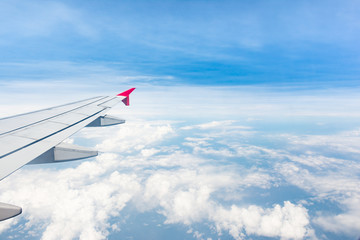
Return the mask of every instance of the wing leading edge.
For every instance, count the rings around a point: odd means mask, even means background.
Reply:
[[[50,163],[75,160],[96,156],[98,151],[92,149],[61,143],[66,139],[84,127],[98,127],[107,126],[124,123],[125,121],[105,114],[112,107],[122,101],[127,107],[129,104],[129,95],[136,88],[132,88],[115,96],[101,96],[38,111],[0,119],[0,180],[4,178],[23,166],[29,164]],[[0,221],[13,217],[21,213],[21,208],[10,204],[0,203]]]

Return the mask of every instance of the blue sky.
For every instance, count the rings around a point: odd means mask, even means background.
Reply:
[[[110,113],[127,120],[126,124],[103,129],[85,129],[66,141],[96,148],[103,152],[97,158],[57,165],[27,166],[0,182],[0,201],[23,206],[24,212],[20,217],[0,223],[0,238],[27,239],[144,239],[144,235],[157,239],[353,239],[360,237],[360,161],[360,86],[359,77],[360,3],[356,1],[38,1],[26,2],[5,0],[0,2],[0,116],[4,117],[104,94],[114,94],[131,87],[137,88],[131,97],[131,107],[118,106]]]
[[[85,3],[81,1],[56,1],[24,3],[15,1],[1,1],[1,61],[5,63],[22,62],[64,61],[73,63],[98,64],[107,66],[114,70],[141,72],[153,75],[170,75],[175,77],[177,82],[190,84],[221,85],[253,84],[262,83],[270,84],[303,83],[310,85],[320,82],[339,84],[356,84],[359,64],[358,56],[359,50],[358,16],[359,4],[355,1],[340,2],[336,1],[212,1],[89,1]],[[20,73],[11,68],[2,72],[3,77],[18,78]],[[30,71],[37,77],[44,74],[39,68],[23,70],[26,75]],[[54,76],[66,74],[60,70],[53,69]]]

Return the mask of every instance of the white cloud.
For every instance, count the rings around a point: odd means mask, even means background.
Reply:
[[[206,123],[195,125],[190,126],[186,126],[179,129],[185,130],[200,129],[205,130],[210,129],[229,128],[230,125],[233,130],[234,128],[239,129],[251,129],[251,127],[245,126],[234,125],[232,124],[237,122],[233,120],[225,120],[223,121],[214,121]]]
[[[249,184],[252,186],[256,185],[261,177],[256,174],[250,174],[241,178],[241,181],[235,182],[236,176],[230,176],[225,173],[204,171],[204,173],[193,171],[188,171],[180,170],[178,171],[164,171],[155,174],[148,178],[146,182],[144,195],[139,207],[144,211],[148,208],[155,208],[168,219],[164,222],[169,224],[176,223],[180,223],[188,225],[204,221],[208,221],[214,224],[218,232],[227,231],[236,239],[240,239],[243,234],[250,234],[273,237],[280,237],[284,239],[302,239],[308,232],[309,217],[305,208],[300,205],[295,205],[289,202],[285,202],[283,207],[277,205],[272,209],[264,209],[258,206],[241,207],[234,205],[229,210],[218,202],[214,201],[211,197],[214,192],[227,189]]]
[[[209,145],[212,145],[206,141],[212,139],[208,138],[186,138],[187,142],[182,143],[185,146],[187,146],[192,148],[194,154],[199,154],[218,155],[224,157],[231,157],[235,156],[234,152],[230,149],[225,147],[221,148],[215,149]]]
[[[353,130],[330,135],[298,135],[300,136],[286,134],[280,135],[273,135],[270,137],[284,143],[282,148],[278,149],[267,148],[249,144],[238,143],[230,140],[237,134],[231,134],[226,137],[227,133],[220,135],[214,135],[210,134],[195,138],[186,138],[184,145],[192,147],[194,154],[209,154],[230,157],[242,157],[253,160],[260,159],[262,162],[265,159],[271,159],[276,167],[278,173],[282,175],[280,178],[291,184],[303,189],[314,196],[310,201],[304,201],[307,205],[316,203],[321,205],[321,202],[329,200],[343,209],[343,212],[337,214],[331,213],[331,209],[317,212],[317,216],[313,218],[313,222],[325,230],[339,234],[345,234],[349,236],[357,237],[360,207],[359,202],[359,190],[360,180],[358,176],[360,165],[357,160],[359,151],[359,130]],[[221,143],[224,147],[213,148],[217,143]],[[329,156],[341,156],[342,158],[331,157]],[[226,139],[219,142],[219,138]],[[309,235],[314,234],[309,231]]]
[[[210,134],[206,134],[206,137],[186,137],[183,145],[187,146],[192,148],[194,154],[201,154],[216,155],[224,157],[239,157],[254,158],[258,159],[266,157],[267,158],[282,159],[286,157],[291,156],[286,151],[282,150],[276,150],[264,147],[242,143],[238,143],[238,132],[232,132],[230,133],[226,132],[224,133]],[[235,140],[231,139],[235,137]]]
[[[304,145],[309,147],[310,149],[314,147],[321,147],[326,150],[335,152],[344,153],[351,153],[360,154],[360,141],[359,130],[355,130],[353,131],[349,131],[341,132],[337,134],[329,135],[315,135],[293,136],[289,136],[289,143],[300,146]]]
[[[195,231],[193,235],[193,237],[195,237],[197,239],[203,239],[203,235],[205,234],[201,233],[197,232],[199,231]]]
[[[327,211],[318,211],[318,216],[314,217],[314,222],[327,231],[338,233],[344,233],[350,236],[357,237],[359,226],[360,203],[360,180],[356,172],[351,171],[351,165],[346,169],[341,168],[333,170],[329,170],[322,172],[318,170],[314,172],[304,169],[294,163],[284,163],[278,165],[278,169],[288,182],[301,188],[309,192],[319,201],[330,200],[338,204],[343,209],[342,213],[337,214]],[[320,156],[320,161],[322,160]]]
[[[145,149],[141,150],[141,154],[145,157],[149,157],[159,152],[160,152],[160,150],[153,148],[149,148],[151,149]]]
[[[249,187],[270,188],[275,178],[258,169],[247,169],[234,165],[219,165],[216,161],[195,156],[168,144],[164,146],[157,144],[165,141],[171,136],[176,136],[175,128],[168,122],[139,122],[130,123],[126,128],[121,127],[116,133],[110,128],[102,135],[100,130],[86,130],[80,135],[104,141],[99,146],[120,154],[102,154],[94,161],[87,161],[74,168],[60,170],[46,169],[22,169],[1,182],[2,190],[0,196],[1,201],[17,204],[23,206],[24,212],[18,219],[25,219],[26,232],[38,227],[37,233],[44,239],[105,239],[112,229],[121,229],[121,223],[110,224],[110,218],[121,216],[121,212],[126,205],[133,204],[140,211],[156,211],[164,216],[166,225],[178,223],[188,225],[205,222],[216,227],[219,233],[227,231],[237,239],[243,234],[266,236],[276,236],[284,238],[302,238],[310,228],[305,207],[287,202],[283,206],[277,205],[272,208],[264,208],[253,205],[249,206],[233,205],[230,209],[222,203],[221,199],[228,201],[242,198],[241,190]],[[3,231],[18,223],[10,221],[0,225]],[[253,218],[261,225],[255,229],[248,220]],[[199,233],[194,235],[205,239],[206,236]],[[278,225],[268,227],[274,220]],[[197,140],[194,136],[186,140]]]
[[[47,36],[56,31],[65,25],[71,29],[75,30],[77,34],[88,37],[92,37],[96,36],[96,31],[88,22],[84,20],[84,17],[79,9],[74,9],[67,5],[61,2],[28,2],[24,3],[8,1],[2,1],[0,6],[1,6],[1,29],[0,34],[13,37],[16,36],[28,37],[37,36]]]
[[[4,81],[2,90],[3,102],[13,105],[12,101],[24,103],[23,98],[30,99],[24,107],[25,112],[34,102],[38,105],[49,106],[51,102],[62,103],[64,94],[68,96],[69,102],[100,94],[113,94],[125,87],[137,87],[131,98],[131,108],[118,110],[114,109],[119,115],[130,113],[127,118],[155,120],[161,119],[174,120],[190,120],[191,124],[183,127],[184,132],[203,128],[204,134],[218,134],[218,127],[229,133],[236,131],[240,134],[253,133],[256,129],[250,129],[248,118],[261,118],[261,121],[294,121],[293,116],[330,117],[358,117],[360,112],[359,105],[354,99],[359,99],[359,89],[332,89],[325,93],[320,90],[307,90],[290,92],[281,87],[249,86],[216,87],[210,86],[203,87],[178,85],[174,86],[149,86],[148,79],[159,79],[159,81],[173,81],[174,76],[156,76],[122,70],[115,64],[100,64],[65,62],[58,61],[40,62],[10,63],[0,64],[0,68],[5,71],[10,69],[10,73],[20,70],[25,73],[23,77],[16,74],[17,81]],[[37,79],[29,80],[29,75]],[[326,123],[327,117],[316,121],[324,120]],[[52,102],[44,101],[47,97]],[[29,92],[29,88],[35,92]],[[37,78],[46,79],[41,81]],[[115,87],[119,89],[114,92]],[[101,78],[101,83],[97,80]],[[204,124],[194,124],[199,122]]]
[[[180,223],[189,225],[205,221],[216,225],[220,224],[217,215],[220,209],[225,208],[211,197],[214,192],[227,190],[229,195],[237,187],[258,186],[267,185],[270,180],[269,176],[252,173],[244,173],[240,182],[238,173],[226,167],[214,167],[207,163],[199,170],[191,169],[192,164],[177,170],[167,169],[153,170],[144,175],[142,168],[126,174],[117,172],[122,168],[117,156],[113,154],[103,154],[94,161],[81,163],[78,167],[61,170],[21,170],[2,182],[2,193],[0,197],[3,201],[10,202],[14,201],[25,209],[20,218],[25,218],[27,229],[38,227],[43,228],[42,239],[71,239],[79,237],[81,239],[104,239],[114,227],[109,224],[109,218],[119,215],[124,207],[132,202],[142,211],[151,211],[157,209],[159,213],[166,217],[165,223],[169,224]],[[4,231],[17,222],[8,222],[11,224],[1,225]],[[222,213],[222,218],[233,218],[232,213],[228,211],[228,215]],[[251,234],[263,235],[262,231],[254,230]],[[219,227],[219,231],[228,231],[227,227]],[[260,179],[269,179],[264,182],[259,182]],[[156,164],[156,159],[150,164]],[[126,161],[131,161],[130,156]],[[300,224],[299,228],[305,227]]]
[[[105,130],[90,129],[86,129],[82,132],[82,136],[88,138],[97,138],[104,141],[96,146],[100,151],[109,152],[123,152],[130,153],[136,151],[145,151],[145,153],[151,149],[154,144],[163,140],[175,134],[174,130],[170,124],[162,122],[140,121],[131,121],[124,124],[119,127],[113,128],[109,128]],[[114,129],[116,131],[114,134]]]
[[[360,167],[355,161],[330,157],[324,153],[329,149],[344,154],[359,154],[359,143],[358,130],[334,135],[271,136],[272,138],[286,140],[286,144],[277,148],[258,146],[242,140],[250,135],[242,135],[249,132],[255,137],[262,137],[251,128],[242,125],[240,121],[222,120],[187,126],[177,129],[172,122],[130,120],[124,125],[103,129],[86,129],[76,137],[94,139],[101,151],[119,153],[102,155],[94,162],[84,162],[74,169],[58,170],[24,170],[15,174],[1,182],[2,190],[0,196],[1,201],[17,204],[25,207],[21,218],[27,221],[28,231],[37,226],[44,230],[43,239],[58,239],[61,229],[74,222],[71,218],[74,212],[84,215],[83,219],[74,219],[80,223],[73,226],[61,235],[64,239],[76,237],[86,238],[90,235],[100,239],[106,237],[111,229],[121,229],[121,224],[109,225],[109,218],[119,214],[125,205],[134,204],[142,211],[156,211],[164,215],[168,224],[174,223],[189,224],[207,222],[216,226],[219,232],[227,231],[236,238],[249,234],[284,238],[301,238],[311,233],[310,218],[305,207],[291,202],[279,202],[271,207],[235,204],[230,208],[221,202],[221,198],[228,201],[241,199],[247,187],[268,188],[278,183],[278,176],[274,177],[267,171],[255,167],[251,169],[241,169],[241,164],[222,164],[211,158],[218,155],[223,159],[230,157],[244,158],[252,163],[258,160],[269,160],[270,167],[275,164],[280,175],[287,184],[295,185],[315,195],[316,199],[307,199],[308,202],[326,199],[336,202],[345,210],[341,213],[331,215],[327,212],[321,213],[313,221],[327,231],[342,232],[349,234],[358,228],[358,178],[354,175]],[[198,87],[190,88],[187,93],[182,87],[170,89],[156,87],[137,100],[145,106],[135,108],[135,116],[143,116],[142,110],[149,116],[164,116],[168,114],[177,120],[204,114],[205,119],[223,112],[225,116],[238,116],[241,111],[244,116],[278,114],[283,117],[292,105],[287,103],[294,98],[290,96],[275,97],[273,92],[261,96],[259,101],[245,94],[240,99],[235,97],[241,88],[233,90],[226,89],[221,93],[215,93],[219,89],[211,88],[199,92],[199,105],[189,105],[186,94],[198,93]],[[215,100],[220,95],[230,95],[236,100],[227,107],[212,101],[203,109],[198,107],[208,99],[200,99],[209,93],[216,95]],[[310,113],[321,115],[333,115],[338,110],[326,109],[316,112],[317,108],[309,107],[306,102],[299,104]],[[0,225],[0,230],[5,231],[12,225],[17,224],[15,219]],[[268,98],[272,99],[264,111],[258,112],[261,107],[257,104]],[[160,94],[165,94],[164,99],[171,96],[169,101],[156,101]],[[171,144],[173,138],[182,134],[188,136]],[[245,106],[240,106],[240,102],[247,99],[252,100]],[[182,143],[193,150],[188,151],[181,148]],[[292,114],[302,114],[300,110]],[[345,111],[346,116],[353,114]]]
[[[353,238],[359,237],[360,221],[360,194],[359,192],[355,194],[352,194],[342,201],[343,205],[347,207],[346,212],[338,214],[332,215],[334,214],[328,215],[321,215],[315,218],[314,222],[319,225],[323,228],[330,232],[339,233],[344,233],[344,232],[350,236],[355,237]]]
[[[344,164],[348,163],[349,162],[341,159],[333,158],[315,154],[310,153],[298,156],[289,154],[285,155],[289,160],[303,164],[307,166],[313,167],[319,169],[323,168],[327,169],[330,167],[338,167]]]
[[[277,169],[286,179],[288,181],[293,184],[305,189],[308,191],[315,192],[318,197],[323,197],[340,196],[340,199],[343,195],[347,195],[349,193],[356,193],[360,191],[358,187],[360,183],[360,179],[349,172],[326,171],[325,173],[321,172],[312,172],[297,165],[293,163],[281,163],[283,164],[278,164]]]
[[[111,161],[113,156],[109,155],[101,155],[97,161],[89,162],[85,162],[73,169],[57,170],[22,170],[2,182],[2,192],[0,196],[2,201],[11,202],[16,201],[16,204],[23,206],[22,218],[26,219],[26,228],[29,229],[36,227],[44,228],[42,235],[42,239],[73,239],[78,237],[81,239],[103,239],[107,236],[109,226],[108,222],[111,217],[118,215],[132,197],[141,187],[136,176],[131,174],[121,174],[109,166],[104,170],[104,159]],[[5,221],[6,227],[10,227]],[[103,175],[106,171],[109,174]],[[12,225],[17,223],[13,221]]]
[[[246,208],[240,208],[236,206],[233,206],[229,209],[219,208],[213,217],[218,231],[224,230],[228,230],[231,235],[236,239],[241,239],[244,235],[244,229],[247,234],[251,234],[270,237],[279,237],[282,239],[302,239],[309,234],[309,230],[307,226],[309,223],[309,217],[307,211],[307,209],[300,205],[295,205],[285,200],[283,207],[276,205],[272,208],[263,209],[263,208],[256,206],[250,206]]]

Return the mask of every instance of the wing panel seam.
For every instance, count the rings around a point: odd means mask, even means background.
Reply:
[[[45,139],[57,134],[71,127],[75,126],[75,125],[84,121],[100,113],[105,110],[108,110],[105,108],[85,118],[64,128],[46,136],[33,142],[12,151],[1,156],[0,155],[0,159],[12,154],[28,147],[38,142],[45,140]]]
[[[108,97],[104,97],[95,101],[81,106],[59,114],[55,115],[52,116],[41,120],[27,125],[22,126],[18,128],[0,134],[0,136],[8,134],[21,129],[37,124],[42,122],[62,115],[73,111],[78,109],[89,105],[94,103],[98,101],[100,101]],[[42,110],[38,110],[40,111],[35,111],[37,112],[44,111]],[[61,106],[65,106],[67,105],[63,105]],[[48,109],[43,109],[46,110]],[[19,116],[21,115],[16,115]],[[59,107],[61,107],[60,105]],[[2,120],[1,118],[0,120]]]

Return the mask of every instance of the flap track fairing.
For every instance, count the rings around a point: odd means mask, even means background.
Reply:
[[[30,162],[27,164],[33,164],[52,163],[77,160],[98,156],[98,151],[84,147],[65,143],[61,143],[47,151],[41,155]]]
[[[0,203],[0,221],[2,221],[16,216],[22,213],[22,208],[14,205],[4,203]]]
[[[97,127],[110,126],[114,125],[121,124],[125,123],[125,120],[114,117],[113,116],[105,115],[106,116],[101,116],[94,120],[94,121],[87,125],[87,127]]]

